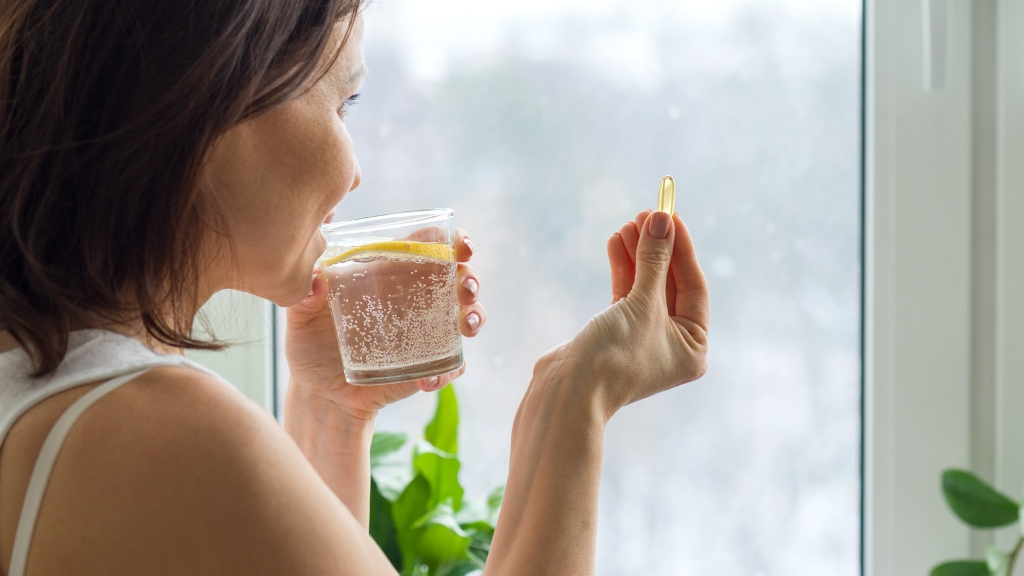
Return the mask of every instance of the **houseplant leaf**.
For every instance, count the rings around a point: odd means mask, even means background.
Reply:
[[[463,504],[460,510],[456,513],[455,517],[459,524],[464,530],[471,531],[489,531],[493,532],[494,525],[489,521],[490,515],[488,507],[484,503],[474,500],[464,500]]]
[[[988,570],[991,576],[1008,576],[1010,567],[1010,558],[1008,554],[994,547],[990,546],[986,550],[986,561]]]
[[[397,451],[408,441],[408,435],[400,433],[380,432],[375,432],[372,438],[370,452],[370,456],[371,468],[382,463],[385,458]]]
[[[412,525],[417,551],[417,557],[426,563],[431,567],[432,573],[441,564],[467,560],[466,551],[471,541],[470,535],[463,531],[455,519],[453,510],[449,501],[437,505]]]
[[[480,569],[475,563],[468,561],[452,562],[441,564],[437,570],[435,576],[470,576],[475,574],[480,574]]]
[[[454,389],[449,385],[437,392],[437,405],[434,417],[427,425],[424,432],[424,438],[439,450],[452,454],[458,454],[458,405]]]
[[[986,562],[969,560],[954,561],[946,562],[932,569],[929,576],[990,576],[988,567]]]
[[[426,526],[434,525],[438,525],[446,527],[459,536],[468,537],[459,525],[455,518],[454,512],[449,502],[445,502],[437,505],[426,514],[414,522],[412,526],[414,529]]]
[[[458,479],[460,461],[452,454],[441,451],[428,442],[420,442],[416,445],[413,462],[413,469],[428,481],[430,488],[430,495],[427,505],[428,511],[444,501],[451,501],[453,510],[460,510],[465,492]]]
[[[466,553],[470,560],[474,562],[479,568],[483,568],[487,559],[494,533],[493,530],[476,530],[471,532],[471,541]]]
[[[389,501],[394,502],[398,499],[415,476],[414,471],[406,464],[382,464],[372,468],[371,477],[376,483],[381,495]]]
[[[418,557],[417,539],[412,526],[428,512],[427,502],[430,497],[430,485],[423,476],[417,475],[408,485],[400,496],[392,505],[392,515],[403,565],[408,571],[413,571]]]
[[[968,471],[951,469],[943,472],[942,479],[942,488],[946,501],[955,514],[963,521],[972,526],[982,528],[993,528],[1007,525],[1019,520],[1019,505],[1007,496],[997,491]]]
[[[449,386],[438,394],[438,403],[432,421],[426,426],[424,439],[412,445],[412,467],[407,457],[410,438],[405,434],[375,433],[371,446],[371,501],[370,532],[393,564],[404,576],[479,576],[487,558],[504,489],[498,486],[485,500],[467,504],[463,502],[464,490],[458,479],[461,464],[457,457],[458,408],[454,390]]]
[[[380,547],[397,571],[402,571],[402,555],[398,545],[397,534],[392,515],[392,503],[387,499],[383,497],[378,489],[375,481],[371,478],[370,505],[370,517],[369,530],[370,534]]]
[[[501,485],[493,489],[487,500],[487,505],[489,513],[488,522],[495,528],[505,491],[505,485]]]
[[[458,560],[469,560],[466,551],[470,542],[470,538],[452,530],[449,526],[437,524],[431,524],[416,529],[414,534],[419,558],[431,568],[432,573],[436,571],[437,567],[443,563]]]
[[[408,434],[379,432],[374,434],[371,444],[370,454],[371,476],[376,484],[381,496],[392,502],[398,499],[413,478],[414,474],[407,461],[401,462],[394,457],[401,448],[409,441]]]

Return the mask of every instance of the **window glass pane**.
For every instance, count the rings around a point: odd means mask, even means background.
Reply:
[[[660,176],[672,173],[680,188],[676,207],[692,229],[712,290],[711,369],[704,379],[621,411],[610,424],[602,489],[598,574],[852,575],[859,572],[860,230],[860,3],[852,0],[485,0],[387,0],[368,9],[365,50],[370,72],[349,123],[363,171],[363,185],[340,204],[337,219],[423,207],[453,207],[457,223],[473,237],[489,322],[482,336],[465,342],[468,372],[456,385],[463,405],[463,478],[471,495],[482,496],[506,476],[512,420],[537,357],[573,334],[610,299],[605,239],[640,210],[653,205]],[[378,428],[417,431],[429,417],[434,397],[421,395],[383,411]]]

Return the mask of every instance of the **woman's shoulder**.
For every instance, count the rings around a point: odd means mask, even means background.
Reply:
[[[69,434],[51,476],[33,538],[29,561],[36,573],[191,573],[316,573],[310,568],[341,565],[339,539],[346,538],[359,526],[319,478],[292,441],[268,413],[213,376],[187,367],[171,366],[153,369],[103,397],[84,413]],[[68,404],[74,400],[57,396],[34,409],[22,419],[29,428],[13,431],[8,440],[22,443],[21,452],[31,452],[42,426],[61,411],[59,405],[48,406],[56,399]],[[5,526],[0,535],[5,565],[8,560],[13,533]],[[13,455],[1,454],[0,465]]]

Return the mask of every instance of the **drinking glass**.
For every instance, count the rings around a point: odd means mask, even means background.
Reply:
[[[318,262],[329,287],[329,302],[347,382],[357,385],[377,385],[416,380],[455,371],[463,365],[456,280],[454,213],[452,209],[432,209],[375,216],[324,225],[321,230],[329,245]]]

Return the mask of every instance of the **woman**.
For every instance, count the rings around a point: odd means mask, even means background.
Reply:
[[[378,409],[421,390],[437,390],[449,377],[376,388],[346,384],[326,303],[326,285],[312,268],[325,243],[317,228],[361,178],[343,118],[365,72],[358,0],[119,0],[4,0],[0,5],[0,438],[0,568],[6,576],[62,574],[395,574],[368,534],[369,442]],[[613,305],[539,360],[515,421],[507,491],[485,572],[497,575],[592,574],[604,427],[621,406],[702,376],[706,365],[708,294],[687,230],[679,217],[645,211],[609,239]],[[213,293],[226,288],[240,289],[289,307],[286,350],[292,375],[285,411],[285,429],[223,382],[182,358],[181,349],[214,346],[189,336],[197,310]],[[475,336],[487,318],[477,298],[478,276],[468,265],[473,243],[460,231],[458,250],[463,335]]]

